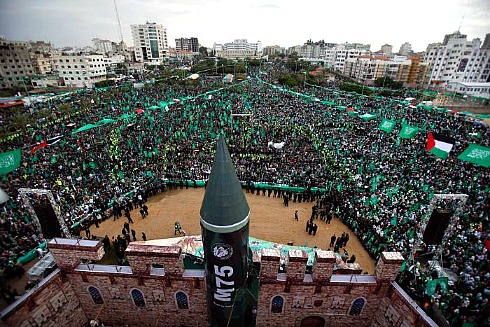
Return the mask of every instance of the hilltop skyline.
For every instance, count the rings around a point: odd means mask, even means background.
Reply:
[[[339,3],[316,1],[307,5],[287,0],[252,1],[234,0],[174,0],[166,1],[118,0],[117,4],[125,43],[132,45],[130,25],[144,23],[148,21],[160,24],[167,28],[168,45],[175,48],[175,37],[197,37],[202,46],[212,47],[213,43],[231,42],[235,39],[246,39],[250,42],[262,41],[263,46],[276,45],[287,47],[304,44],[308,39],[336,43],[356,43],[371,44],[371,50],[376,51],[385,43],[391,44],[395,53],[404,42],[410,42],[415,52],[424,51],[429,43],[442,42],[444,36],[458,30],[467,35],[469,40],[479,37],[482,41],[486,33],[490,33],[490,2],[485,0],[470,0],[430,1],[415,0],[404,6],[396,5],[387,0],[372,2],[349,0]],[[119,30],[113,1],[109,0],[102,2],[95,0],[78,1],[70,0],[54,0],[44,3],[26,0],[0,2],[0,35],[10,40],[40,40],[52,42],[56,47],[92,45],[92,37],[119,41]]]

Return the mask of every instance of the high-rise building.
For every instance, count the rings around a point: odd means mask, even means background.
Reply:
[[[146,24],[135,24],[131,25],[132,36],[134,45],[135,55],[136,61],[151,64],[160,64],[167,57],[168,47],[167,33],[166,28],[159,24],[147,22]]]
[[[16,41],[11,41],[3,39],[0,39],[0,89],[11,88],[15,86],[25,86],[24,78],[27,76],[33,75],[35,72],[31,62],[30,55],[28,49],[28,42]]]
[[[442,86],[444,86],[449,82],[467,82],[478,83],[490,81],[490,50],[489,48],[490,42],[488,33],[483,44],[480,39],[476,38],[471,41],[467,41],[467,36],[458,32],[446,35],[442,43],[433,43],[428,46],[423,61],[430,65],[430,83]]]
[[[399,50],[399,54],[403,56],[408,56],[413,54],[413,52],[411,44],[408,42],[406,42],[401,45]]]
[[[381,50],[380,50],[383,54],[387,56],[391,56],[393,52],[393,46],[389,44],[385,44],[381,46]]]
[[[190,37],[192,38],[179,38],[175,39],[176,45],[176,51],[189,51],[196,55],[199,54],[199,45],[198,38],[194,37]]]

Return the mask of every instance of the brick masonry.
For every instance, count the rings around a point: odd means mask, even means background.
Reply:
[[[206,307],[206,285],[203,271],[194,271],[190,274],[183,269],[182,251],[181,247],[147,245],[143,242],[132,242],[126,252],[131,268],[122,269],[115,266],[78,265],[81,259],[99,258],[103,254],[100,243],[94,243],[88,246],[60,242],[50,248],[60,268],[46,281],[15,306],[1,313],[1,322],[7,326],[37,327],[44,326],[86,326],[92,318],[111,326],[167,326],[171,327],[192,326],[200,327],[208,326]],[[257,326],[302,327],[313,320],[320,324],[314,326],[403,326],[437,326],[417,309],[403,291],[393,281],[404,259],[397,253],[383,253],[378,263],[374,277],[342,275],[333,275],[334,252],[318,250],[316,254],[312,274],[305,277],[307,257],[305,251],[289,251],[285,276],[279,278],[280,254],[278,250],[264,250],[261,254],[260,282],[257,309]],[[282,297],[283,304],[278,313],[271,313],[272,299],[277,296]],[[179,307],[176,298],[178,291],[186,295],[188,307]],[[97,289],[101,297],[100,301],[94,300],[89,292],[90,287]],[[163,265],[165,273],[156,273],[151,269],[154,264]],[[141,301],[133,301],[132,292],[144,295]],[[356,312],[354,304],[363,301],[364,305]]]

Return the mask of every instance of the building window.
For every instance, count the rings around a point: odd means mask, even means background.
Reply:
[[[136,306],[141,308],[145,307],[145,302],[143,294],[139,289],[132,289],[130,292],[131,298],[132,296],[133,301]]]
[[[103,304],[104,302],[104,301],[99,290],[95,287],[93,286],[89,286],[87,290],[88,290],[88,292],[92,298],[93,302],[96,304]]]
[[[276,296],[272,298],[271,305],[271,313],[283,313],[284,302],[284,298],[281,296]]]
[[[363,298],[356,298],[352,303],[351,307],[349,311],[349,315],[354,316],[359,316],[362,312],[363,308],[365,304],[365,299]]]
[[[183,292],[178,292],[175,294],[175,298],[178,309],[189,309],[188,299],[187,295]]]

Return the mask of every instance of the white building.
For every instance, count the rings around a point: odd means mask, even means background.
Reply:
[[[116,52],[116,43],[109,40],[106,40],[97,38],[93,38],[92,41],[94,48],[99,52],[103,54],[113,53]]]
[[[301,59],[310,58],[321,59],[325,58],[325,50],[331,48],[332,48],[336,45],[331,43],[326,43],[322,40],[315,42],[308,40],[305,44],[301,45],[295,46],[288,48],[288,54],[297,53],[298,57],[303,58]]]
[[[325,50],[325,67],[338,71],[343,72],[345,68],[345,64],[348,59],[353,59],[363,55],[369,54],[365,49],[357,49],[352,47],[348,47],[346,44],[340,44],[332,48]]]
[[[213,49],[215,56],[230,59],[261,58],[263,49],[261,41],[257,41],[257,43],[248,43],[246,39],[236,39],[232,42],[223,44],[214,44]]]
[[[133,40],[136,62],[143,62],[149,64],[161,64],[167,56],[168,49],[167,30],[160,24],[147,22],[146,24],[135,24],[131,25],[132,36]]]
[[[403,56],[408,56],[413,54],[412,45],[408,42],[406,42],[401,45],[399,50],[399,54]]]
[[[490,99],[490,83],[472,83],[452,81],[447,83],[446,90],[457,93],[469,96],[474,96],[483,98]]]
[[[84,87],[93,88],[95,83],[106,79],[106,68],[104,63],[104,59],[102,55],[58,55],[53,58],[54,69],[62,80],[66,86],[80,88]]]
[[[466,36],[458,31],[454,33],[446,35],[442,43],[429,44],[424,59],[430,66],[430,83],[445,87],[449,82],[478,83],[490,81],[490,48],[488,45],[490,41],[490,34],[487,35],[483,44],[478,38],[468,41]]]
[[[381,50],[380,50],[383,54],[387,56],[391,56],[393,52],[393,46],[389,44],[385,44],[381,46]]]

